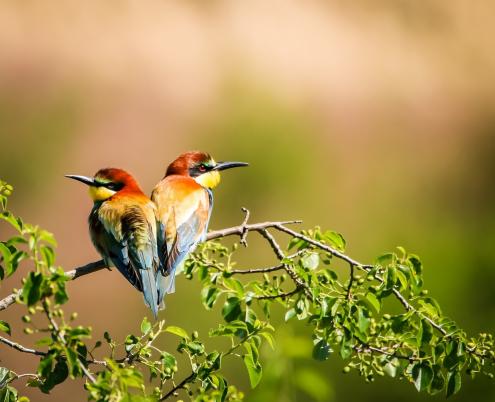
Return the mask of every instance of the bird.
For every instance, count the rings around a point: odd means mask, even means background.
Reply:
[[[212,190],[221,182],[220,171],[236,167],[249,166],[244,162],[216,162],[208,153],[197,151],[192,151],[180,154],[168,167],[164,177],[154,188],[151,195],[151,200],[155,203],[157,210],[157,249],[161,264],[161,269],[157,276],[158,299],[164,304],[164,295],[175,292],[175,274],[177,269],[189,253],[193,251],[199,243],[205,240],[208,226],[213,206],[213,195]]]
[[[90,236],[95,247],[108,267],[115,266],[134,287],[143,294],[145,303],[152,311],[156,320],[159,307],[158,296],[156,285],[156,277],[161,268],[157,250],[156,211],[155,205],[143,192],[135,179],[127,172],[121,169],[113,168],[100,169],[93,177],[74,175],[66,175],[66,177],[79,181],[89,186],[89,193],[94,203],[88,219]]]

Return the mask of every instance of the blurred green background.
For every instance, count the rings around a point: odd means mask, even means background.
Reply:
[[[472,333],[495,330],[495,54],[493,50],[495,2],[389,0],[323,1],[149,1],[86,2],[63,0],[55,2],[6,0],[0,3],[0,176],[16,187],[10,204],[17,214],[53,232],[59,241],[58,261],[66,270],[98,258],[87,235],[86,217],[92,205],[84,188],[63,178],[64,174],[91,174],[103,166],[123,167],[134,173],[147,193],[162,176],[168,163],[183,150],[198,149],[210,152],[218,159],[248,161],[250,168],[226,173],[216,195],[211,229],[235,225],[242,221],[241,206],[250,208],[253,220],[301,218],[306,228],[317,224],[343,233],[348,241],[348,253],[366,262],[400,244],[423,257],[427,287],[446,312]],[[250,392],[244,367],[233,363],[227,377],[246,391],[248,401],[436,401],[445,397],[418,394],[412,385],[381,377],[370,386],[355,374],[341,375],[343,363],[337,356],[324,363],[310,361],[310,329],[304,324],[278,325],[276,351],[263,350],[265,375],[258,388]],[[67,310],[78,310],[81,322],[92,326],[97,338],[107,329],[115,337],[137,330],[143,314],[148,314],[141,298],[117,273],[105,271],[83,278],[68,286],[71,297]],[[181,277],[162,315],[171,324],[199,330],[204,337],[220,316],[201,308],[198,285]],[[495,401],[494,384],[482,378],[466,381],[455,401]],[[85,401],[80,382],[69,381],[46,396],[26,388],[33,401]],[[0,364],[22,371],[32,370],[36,361],[1,347]],[[271,257],[253,237],[249,248],[240,252],[241,262],[266,265]],[[29,346],[35,340],[22,334],[20,305],[1,313],[14,324],[14,338]],[[2,286],[0,297],[18,285],[22,273]]]

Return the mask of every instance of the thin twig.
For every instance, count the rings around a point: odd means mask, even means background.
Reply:
[[[22,345],[16,342],[10,340],[1,336],[0,337],[0,342],[1,342],[19,351],[24,353],[28,353],[40,356],[44,356],[48,353],[41,351],[25,347]]]
[[[303,222],[300,220],[288,220],[290,221],[271,222],[269,221],[260,223],[252,224],[241,225],[216,231],[212,231],[207,234],[206,240],[211,240],[225,237],[233,235],[243,236],[241,235],[246,231],[259,231],[264,229],[273,228],[280,226],[291,224],[298,224]]]
[[[289,292],[281,293],[274,295],[267,295],[254,297],[254,299],[259,300],[278,299],[278,298],[283,299],[287,298],[293,295],[302,291],[303,289],[299,287],[296,287],[295,289]]]
[[[299,233],[284,226],[285,224],[281,223],[273,226],[275,228],[280,231],[290,235],[290,236],[301,239],[321,249],[326,251],[336,257],[353,265],[370,269],[374,267],[370,265],[363,264],[351,258],[343,253],[338,251],[331,247],[322,243],[312,239],[309,237]]]
[[[240,209],[245,213],[245,217],[241,225],[243,228],[243,232],[241,236],[240,237],[240,244],[241,244],[246,247],[248,246],[247,241],[247,237],[248,231],[246,228],[246,226],[250,216],[250,212],[247,208],[243,207]]]
[[[174,395],[177,391],[181,389],[194,378],[195,378],[196,374],[195,373],[191,373],[188,377],[184,378],[180,383],[175,386],[166,394],[161,398],[160,397],[159,401],[162,401],[169,398],[169,397]]]
[[[304,289],[304,293],[308,298],[312,299],[313,295],[308,285],[302,280],[294,269],[288,264],[282,262],[284,269],[294,282],[296,285],[296,287]],[[268,242],[277,256],[280,260],[284,260],[285,256],[281,248],[275,239],[267,229],[261,229],[259,232]]]
[[[90,274],[105,268],[108,268],[103,259],[95,262],[90,263],[66,272],[65,274],[68,280],[73,280],[85,275]],[[6,309],[11,305],[15,303],[16,299],[22,295],[22,289],[12,293],[1,300],[0,301],[0,311]]]
[[[0,337],[0,342],[5,344],[21,352],[26,353],[27,353],[39,356],[46,356],[47,352],[42,351],[30,348],[28,348],[16,342],[10,340],[1,336]],[[104,361],[98,360],[87,360],[87,363],[91,364],[102,365],[106,366],[108,364]]]
[[[334,256],[349,263],[352,266],[358,267],[367,271],[372,269],[374,265],[363,264],[334,249],[331,247],[292,230],[281,224],[273,226],[277,229],[294,237],[301,239],[314,246],[328,252]],[[422,317],[444,336],[447,334],[447,331],[429,317],[416,310],[396,288],[393,288],[392,291],[395,296],[407,311],[413,311]],[[385,281],[379,275],[375,275],[376,279],[383,283]]]
[[[284,269],[285,264],[279,264],[279,265],[263,268],[243,269],[237,269],[229,271],[229,274],[249,274],[266,273]]]
[[[348,285],[346,297],[349,302],[352,298],[352,294],[351,292],[354,280],[354,267],[356,267],[352,264],[350,264],[350,274],[349,283]]]
[[[353,348],[359,353],[368,353],[372,352],[403,360],[414,361],[421,360],[413,356],[407,356],[398,354],[394,351],[395,352],[390,352],[380,348],[367,345],[357,345]]]
[[[42,300],[42,305],[46,315],[53,328],[56,335],[60,340],[62,344],[66,347],[68,347],[67,343],[64,337],[61,333],[59,328],[50,311],[46,300]],[[79,366],[84,374],[91,382],[96,383],[96,380],[79,358],[77,357],[76,359]]]

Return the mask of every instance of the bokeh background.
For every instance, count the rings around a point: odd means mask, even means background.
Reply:
[[[56,2],[4,0],[0,4],[0,176],[16,187],[10,206],[26,220],[52,231],[58,239],[58,262],[67,270],[98,258],[87,235],[86,219],[91,203],[83,187],[62,177],[66,173],[92,175],[99,167],[123,167],[135,174],[147,193],[162,176],[168,162],[184,150],[199,149],[211,152],[217,159],[249,161],[251,167],[228,172],[217,191],[211,228],[231,227],[241,221],[240,206],[249,207],[254,220],[301,218],[307,228],[316,224],[344,233],[350,254],[366,262],[400,244],[421,256],[426,266],[426,285],[446,312],[472,333],[495,330],[495,46],[495,3],[488,1],[351,0],[149,1],[88,2],[61,0]],[[323,364],[309,360],[311,346],[310,329],[304,325],[279,325],[277,350],[263,350],[266,375],[257,389],[250,391],[244,368],[233,363],[228,378],[246,391],[248,401],[435,401],[445,399],[418,394],[412,385],[381,377],[370,386],[355,374],[341,375],[342,361],[336,356]],[[140,296],[115,272],[102,271],[69,284],[69,311],[78,310],[81,323],[91,325],[97,338],[107,329],[115,338],[138,329],[142,316],[147,313]],[[198,328],[204,337],[219,317],[201,308],[198,285],[181,277],[164,313],[167,322],[191,330]],[[457,401],[495,401],[495,387],[487,379],[466,380]],[[20,387],[34,401],[84,401],[80,382],[69,381],[47,396]],[[34,370],[36,360],[0,346],[0,364],[22,371]],[[15,338],[30,346],[35,338],[22,335],[21,305],[2,313],[2,319],[13,320]],[[253,241],[240,260],[265,265],[269,256]],[[0,289],[1,297],[18,285],[21,273]]]

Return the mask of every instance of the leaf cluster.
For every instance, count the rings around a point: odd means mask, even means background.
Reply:
[[[185,261],[184,272],[186,280],[198,279],[203,287],[199,296],[205,309],[219,311],[221,316],[216,327],[211,329],[206,339],[201,339],[194,328],[185,329],[160,321],[152,324],[145,316],[138,334],[130,334],[118,341],[105,331],[101,339],[95,339],[90,327],[77,325],[77,312],[67,313],[64,306],[69,297],[66,286],[71,277],[55,264],[55,241],[52,235],[38,227],[26,223],[10,211],[7,202],[13,187],[0,181],[0,218],[11,232],[10,238],[0,241],[0,283],[8,278],[22,266],[25,271],[22,288],[13,294],[17,302],[25,306],[26,311],[22,318],[25,333],[36,336],[36,349],[27,348],[4,336],[0,336],[2,346],[39,356],[39,363],[32,373],[17,373],[7,368],[0,368],[0,400],[11,402],[28,400],[19,396],[13,384],[24,377],[28,385],[46,393],[70,378],[84,378],[88,399],[98,401],[160,401],[181,395],[195,401],[241,401],[244,394],[230,383],[223,369],[225,359],[239,359],[244,364],[251,386],[256,387],[262,379],[263,371],[260,349],[264,343],[275,349],[273,320],[282,308],[284,321],[298,320],[307,323],[307,342],[312,348],[312,358],[320,362],[335,357],[343,360],[343,374],[355,370],[368,382],[373,382],[377,376],[388,376],[409,382],[418,390],[432,394],[443,392],[449,397],[459,391],[464,377],[483,374],[493,377],[495,357],[492,335],[483,333],[475,337],[468,336],[455,322],[443,314],[437,302],[424,287],[423,266],[419,257],[401,248],[377,257],[373,264],[361,264],[345,254],[346,242],[342,234],[317,228],[298,233],[279,224],[273,227],[288,236],[285,250],[265,227],[252,226],[266,241],[278,260],[275,266],[245,269],[237,267],[235,255],[239,245],[228,248],[219,241],[210,241],[203,244]],[[208,338],[229,339],[230,346],[224,349],[210,349]],[[163,350],[163,337],[174,339],[177,346],[172,350]],[[9,322],[0,321],[0,331],[9,336],[14,332]],[[237,233],[245,245],[247,232]],[[0,309],[9,307],[3,300]]]

